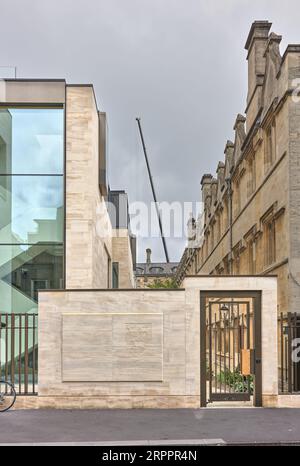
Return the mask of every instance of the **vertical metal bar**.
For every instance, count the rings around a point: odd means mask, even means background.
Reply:
[[[22,390],[22,385],[21,381],[22,375],[21,369],[22,351],[22,314],[20,314],[19,317],[19,359],[18,364],[19,372],[19,394],[21,394]]]
[[[206,297],[204,293],[200,293],[200,376],[201,374],[200,383],[200,401],[201,407],[206,407],[207,403],[206,390],[206,380],[207,376],[206,363]]]
[[[233,385],[234,383],[233,391],[235,392],[236,373],[235,369],[236,369],[235,361],[236,359],[236,353],[235,355],[236,349],[236,337],[238,337],[238,335],[236,333],[236,321],[234,311],[233,312],[233,323],[232,330],[233,348]],[[239,304],[236,305],[239,306]],[[233,308],[234,310],[234,307]]]
[[[240,369],[241,362],[240,360],[241,346],[241,334],[240,315],[240,306],[238,303],[237,308],[237,334],[238,332],[237,338],[237,365],[240,371],[241,367]]]
[[[248,302],[246,303],[247,313],[247,321],[246,319],[247,325],[247,349],[250,349],[250,303]]]
[[[215,382],[215,391],[217,394],[218,390],[218,380],[217,361],[217,339],[218,337],[217,328],[216,311],[214,314],[214,324],[215,328],[214,335],[214,364]]]
[[[11,383],[14,384],[15,378],[15,314],[12,314],[11,317],[11,356],[10,354],[11,361],[11,365],[10,363],[11,369]]]
[[[211,317],[212,307],[212,303],[209,303],[209,313],[208,320],[209,340],[209,388],[210,398],[211,400],[212,390],[212,321]]]
[[[231,344],[231,340],[230,336],[231,330],[231,326],[232,308],[232,303],[229,304],[228,329],[228,350],[229,348],[228,355],[228,365],[229,373],[231,373],[231,347],[230,349]],[[230,389],[232,388],[230,382],[229,385],[229,392],[231,393],[232,390]]]
[[[283,314],[281,311],[280,318],[280,339],[281,357],[281,368],[280,372],[281,374],[281,388],[282,394],[284,391],[284,349],[284,340],[283,321]]]
[[[2,378],[2,357],[3,359],[2,350],[2,330],[3,332],[2,327],[2,315],[0,312],[0,382]]]
[[[220,305],[219,308],[219,368],[220,386],[220,393],[222,393],[223,386],[222,375],[222,319]]]
[[[288,391],[288,338],[285,337],[285,370],[285,391],[289,392]]]
[[[29,315],[25,314],[25,355],[24,366],[25,364],[24,370],[24,378],[25,376],[24,385],[24,390],[25,394],[28,394],[28,316]]]
[[[5,379],[8,380],[8,330],[9,318],[7,313],[6,315],[6,321],[5,326],[6,324],[5,331]]]
[[[254,325],[253,333],[254,335],[255,364],[255,377],[254,402],[254,407],[262,407],[262,340],[261,317],[261,292],[257,292],[255,297],[252,298],[253,307]]]
[[[296,362],[292,360],[293,370],[293,392],[299,391],[297,389],[298,385],[297,368]],[[296,311],[293,316],[293,342],[296,337],[297,339],[297,316]],[[294,345],[293,346],[294,348]]]
[[[226,316],[224,316],[224,331],[223,335],[224,345],[223,359],[224,363],[223,362],[224,372],[224,393],[227,393],[227,383],[226,379],[227,373],[226,353]]]
[[[300,365],[299,361],[295,360],[294,365],[295,363],[296,380],[296,384],[295,389],[298,394],[300,390]],[[298,340],[300,336],[300,318],[299,314],[295,313],[295,338]]]
[[[246,305],[247,313],[247,318],[246,322],[247,328],[247,347],[248,351],[251,347],[250,340],[250,304],[248,301]],[[247,380],[248,393],[251,394],[251,384],[250,375],[249,377],[248,375]]]
[[[243,309],[241,315],[242,319],[241,332],[241,349],[245,349],[244,346],[244,331],[245,333],[244,324],[244,318]]]
[[[292,364],[291,366],[292,358],[292,320],[291,313],[288,313],[288,392],[291,393],[292,393]]]
[[[32,375],[33,379],[32,388],[33,394],[35,394],[35,376],[36,378],[35,367],[36,362],[35,357],[35,326],[36,328],[35,319],[35,314],[33,314],[33,320],[32,325],[33,339],[32,337],[33,343],[33,347],[32,364],[33,368],[32,371]]]

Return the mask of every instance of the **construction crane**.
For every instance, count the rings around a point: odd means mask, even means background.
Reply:
[[[136,118],[137,123],[142,144],[144,154],[147,168],[151,187],[157,215],[158,219],[159,227],[163,245],[163,246],[167,264],[168,263],[170,262],[167,247],[166,240],[164,236],[161,217],[158,205],[155,191],[153,179],[150,167],[145,143],[141,124],[141,118]]]

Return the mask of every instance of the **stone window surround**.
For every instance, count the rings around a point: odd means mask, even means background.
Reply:
[[[280,216],[284,214],[285,208],[283,207],[278,210],[278,203],[276,202],[269,208],[261,218],[259,223],[252,226],[249,231],[245,234],[241,240],[239,240],[233,248],[233,258],[237,258],[240,259],[240,255],[248,248],[250,247],[250,243],[255,243],[263,234],[265,228],[265,224],[272,220],[276,221]],[[216,270],[218,270],[222,273],[225,269],[224,265],[228,257],[228,254],[222,259],[221,263],[216,266]],[[265,270],[261,272],[263,273],[270,268],[276,267],[276,260],[270,264],[266,264]],[[255,257],[254,259],[254,269],[255,267]]]

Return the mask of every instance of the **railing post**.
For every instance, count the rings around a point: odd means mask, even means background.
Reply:
[[[280,336],[281,354],[281,388],[282,394],[284,391],[284,340],[283,321],[283,314],[281,311],[280,320]]]
[[[25,367],[25,372],[24,389],[26,396],[28,393],[28,314],[25,314],[25,359],[24,363]]]
[[[291,313],[288,313],[288,392],[291,393],[292,393],[292,318]]]

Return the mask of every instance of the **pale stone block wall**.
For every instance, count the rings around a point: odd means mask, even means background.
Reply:
[[[66,288],[107,288],[108,282],[108,261],[112,255],[112,228],[103,197],[101,196],[99,188],[99,146],[98,141],[99,133],[97,108],[92,87],[88,86],[67,86],[66,91]]]
[[[12,103],[23,103],[27,104],[36,103],[52,103],[56,104],[65,102],[65,79],[54,81],[50,79],[49,81],[45,80],[38,81],[34,80],[33,81],[21,80],[14,80],[2,81],[0,87],[0,98],[1,102]]]
[[[112,261],[119,263],[119,288],[122,289],[135,288],[135,280],[133,270],[133,265],[131,251],[130,240],[127,229],[113,229],[112,246],[113,253]]]
[[[197,277],[186,279],[182,290],[83,291],[68,290],[59,292],[49,291],[41,292],[39,296],[39,407],[77,408],[108,407],[130,408],[135,407],[169,408],[184,407],[196,408],[200,406],[200,291],[233,291],[237,290],[262,291],[262,345],[263,395],[266,403],[270,403],[270,399],[277,401],[278,388],[277,359],[277,298],[276,277]]]
[[[185,357],[186,353],[185,338],[185,291],[94,291],[69,291],[41,293],[39,304],[39,396],[48,404],[47,397],[96,397],[109,405],[112,398],[118,406],[118,399],[127,399],[129,403],[143,402],[144,397],[165,397],[170,405],[176,406],[176,399],[180,397],[182,406],[189,405],[190,400],[185,400],[186,387],[185,370]],[[80,339],[74,338],[72,349],[74,357],[78,354],[78,363],[83,362],[80,353],[84,352],[86,358],[81,367],[88,379],[85,384],[82,379],[64,383],[64,372],[63,365],[69,353],[65,353],[67,343],[62,340],[63,319],[67,319],[71,313],[73,321],[76,319],[83,335]],[[103,332],[103,317],[98,318],[99,314],[108,314],[109,319],[114,318],[115,323],[110,325],[107,335],[106,348],[95,362],[94,351],[99,351],[99,347],[95,348],[94,336]],[[135,360],[140,369],[134,382],[130,375],[127,380],[120,381],[120,374],[113,381],[111,374],[112,366],[117,365],[122,369],[122,357],[124,368],[129,360],[130,366]],[[148,365],[155,364],[155,380],[149,382]],[[111,382],[95,382],[95,373],[99,377],[110,377]],[[99,374],[98,366],[107,365],[106,376]],[[163,377],[158,371],[158,358],[161,358]],[[88,325],[93,315],[95,320],[92,330]],[[161,351],[157,352],[162,334],[163,340]],[[154,361],[147,360],[150,351],[154,356]],[[159,326],[158,318],[163,320],[163,326]],[[117,329],[120,321],[122,322],[121,328]],[[79,371],[78,364],[73,370]],[[153,325],[157,330],[152,331]],[[89,317],[84,319],[83,314]]]

